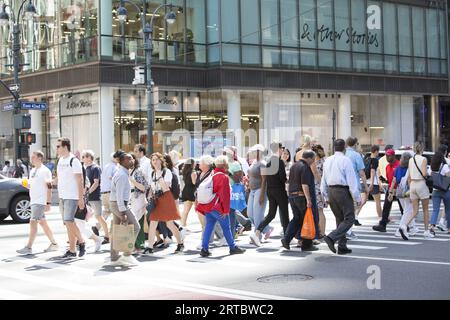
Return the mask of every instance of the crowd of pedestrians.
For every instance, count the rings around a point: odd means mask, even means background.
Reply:
[[[439,146],[429,164],[427,158],[423,156],[424,146],[418,141],[412,150],[403,152],[398,160],[392,145],[386,147],[381,158],[379,145],[372,146],[369,155],[365,158],[356,137],[335,140],[333,144],[334,154],[327,157],[324,148],[308,136],[304,136],[302,143],[291,159],[291,152],[279,142],[272,142],[268,148],[260,144],[251,147],[245,157],[241,157],[235,147],[224,147],[223,154],[214,158],[207,154],[198,159],[181,159],[181,155],[174,150],[166,154],[154,153],[148,156],[144,145],[136,145],[132,154],[118,149],[101,169],[95,162],[95,153],[84,149],[79,160],[71,151],[71,141],[66,138],[59,138],[56,145],[58,157],[54,178],[49,169],[43,165],[44,154],[37,150],[31,157],[32,168],[27,181],[31,200],[31,216],[29,240],[25,247],[16,252],[31,255],[39,224],[50,241],[47,251],[60,250],[45,219],[45,212],[50,210],[52,187],[57,186],[61,218],[67,230],[68,248],[61,258],[82,257],[86,252],[86,240],[91,239],[94,243],[96,252],[109,243],[111,265],[138,265],[135,256],[153,254],[155,250],[166,248],[176,240],[175,255],[185,250],[184,239],[189,233],[188,216],[194,209],[202,228],[202,240],[197,248],[201,257],[209,257],[211,246],[229,246],[229,254],[242,254],[246,250],[236,245],[236,239],[246,231],[250,232],[250,244],[262,247],[273,234],[274,228],[270,225],[278,212],[282,228],[281,247],[289,251],[294,237],[302,251],[316,251],[319,243],[324,242],[333,253],[348,254],[353,251],[347,247],[347,242],[357,239],[353,226],[360,226],[358,215],[371,196],[375,202],[374,214],[380,218],[378,225],[372,227],[375,231],[386,232],[393,202],[398,201],[402,216],[395,236],[407,240],[419,232],[415,219],[421,203],[424,217],[424,238],[436,237],[436,230],[448,232],[450,220],[450,192],[447,185],[450,180],[450,160],[446,145]],[[115,232],[121,225],[132,226],[132,245],[126,250],[117,250]],[[327,233],[324,209],[329,207],[335,216],[337,228]],[[433,208],[431,219],[428,211],[431,187]],[[307,237],[303,234],[304,228],[313,228],[313,235]],[[441,201],[445,212],[439,221]],[[308,214],[312,214],[312,225],[307,221]],[[91,217],[96,226],[91,227],[89,223]],[[184,204],[182,212],[178,203]],[[289,217],[289,205],[293,216]],[[381,197],[384,192],[384,203]]]

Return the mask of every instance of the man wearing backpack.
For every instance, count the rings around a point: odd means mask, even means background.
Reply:
[[[369,194],[375,199],[377,215],[380,219],[382,214],[381,201],[381,193],[380,188],[381,188],[378,174],[379,162],[378,157],[379,159],[379,151],[380,149],[378,145],[372,145],[371,149],[371,153],[369,157],[364,160],[365,168],[364,170],[369,188]]]
[[[83,170],[81,162],[71,152],[71,141],[67,138],[58,138],[56,147],[59,158],[57,169],[57,175],[59,199],[59,205],[61,214],[68,233],[69,241],[69,250],[60,258],[72,258],[76,257],[76,243],[78,238],[79,244],[79,257],[85,255],[85,244],[79,230],[75,224],[75,215],[78,208],[84,209],[85,205],[84,199],[83,174]]]
[[[209,242],[216,223],[219,222],[221,226],[228,245],[230,249],[230,254],[241,254],[246,251],[236,246],[231,230],[229,217],[230,209],[231,190],[229,180],[227,173],[228,167],[228,160],[226,156],[219,156],[215,161],[216,168],[211,177],[204,180],[199,186],[197,190],[197,203],[196,210],[205,216],[206,224],[202,240],[202,249],[200,254],[203,258],[212,255],[209,251]]]

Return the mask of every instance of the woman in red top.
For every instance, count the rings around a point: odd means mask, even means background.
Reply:
[[[211,255],[209,251],[209,241],[217,221],[221,225],[223,232],[230,250],[230,254],[241,254],[246,251],[236,246],[231,232],[229,215],[230,209],[231,190],[229,180],[227,173],[228,167],[228,160],[226,156],[219,156],[215,161],[216,168],[213,173],[213,192],[215,195],[214,199],[209,204],[197,204],[196,210],[202,214],[205,215],[206,223],[205,229],[203,234],[201,256],[204,257]]]

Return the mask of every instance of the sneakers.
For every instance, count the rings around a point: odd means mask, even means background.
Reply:
[[[338,253],[339,255],[343,255],[352,253],[352,250],[346,247],[347,248],[338,248],[337,254]]]
[[[175,254],[182,253],[184,250],[184,244],[178,244],[176,249],[174,253]]]
[[[394,235],[396,238],[401,238],[402,237],[400,233],[400,229],[397,229]]]
[[[362,225],[356,218],[354,224],[356,226],[362,226]]]
[[[148,247],[144,249],[143,254],[153,254],[153,248],[150,248]]]
[[[347,240],[353,241],[358,239],[358,238],[354,232],[352,231],[349,235],[347,232],[346,236]]]
[[[290,250],[290,244],[283,238],[282,240],[281,238],[282,247],[286,249],[286,250]]]
[[[414,227],[410,228],[409,233],[410,236],[412,236],[416,235],[420,231],[418,227],[416,226],[412,226]]]
[[[437,226],[438,230],[442,231],[443,232],[447,232],[448,230],[448,229],[445,223],[441,221]]]
[[[95,242],[95,252],[99,252],[101,248],[102,244],[104,240],[104,238],[102,237],[98,237],[96,241]]]
[[[400,227],[397,231],[403,239],[404,240],[406,241],[409,240],[409,236],[407,231],[407,227],[405,226],[400,226]]]
[[[127,256],[123,256],[118,260],[122,260],[122,263],[129,266],[135,266],[139,265],[139,261],[131,255]]]
[[[329,249],[334,253],[336,253],[335,244],[333,240],[327,236],[323,236],[325,237],[323,238],[326,244],[327,244]]]
[[[76,253],[74,253],[69,250],[67,250],[65,254],[59,258],[65,259],[70,258],[75,258],[77,256]]]
[[[265,233],[264,238],[266,240],[268,240],[270,238],[272,231],[273,233],[274,227],[270,227],[272,226],[268,227],[268,231]],[[284,237],[284,233],[281,234],[283,234],[282,237]]]
[[[59,246],[56,244],[52,244],[52,243],[47,247],[48,248],[43,251],[46,252],[52,252],[57,251],[59,250]]]
[[[207,250],[203,249],[202,248],[200,254],[202,257],[206,257],[211,256],[211,252]]]
[[[436,235],[435,231],[433,227],[431,227],[430,226],[429,231],[434,237]]]
[[[261,242],[258,236],[253,232],[250,234],[250,238],[257,247],[260,247],[261,246]]]
[[[375,226],[374,226],[371,228],[375,231],[382,232],[386,232],[386,226],[384,226],[380,224]]]
[[[111,261],[109,265],[112,266],[126,266],[126,262],[122,259],[122,256],[120,257],[116,260],[115,261]]]
[[[435,235],[434,234],[429,231],[431,230],[428,230],[424,232],[424,237],[425,239],[430,238],[435,238]]]
[[[99,236],[99,231],[97,227],[95,226],[93,226],[92,229],[93,233],[97,236]]]
[[[80,243],[79,246],[79,255],[77,256],[82,257],[85,255],[86,251],[86,247],[85,243]]]
[[[108,237],[104,237],[104,239],[102,243],[102,245],[107,244],[111,243],[110,242]]]
[[[32,249],[27,247],[25,247],[23,248],[15,251],[18,253],[24,255],[32,255],[33,253],[32,254]]]
[[[242,249],[237,246],[236,246],[232,249],[230,249],[230,255],[241,254],[242,254],[247,250],[243,249]]]
[[[223,247],[228,245],[226,240],[224,236],[223,238],[219,239],[219,240],[216,245],[218,246],[216,247]]]

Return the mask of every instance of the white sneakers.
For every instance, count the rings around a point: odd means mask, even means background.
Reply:
[[[443,232],[447,232],[448,230],[447,225],[443,222],[445,221],[440,221],[438,225],[437,226],[438,229]]]
[[[57,251],[59,250],[59,246],[56,244],[50,244],[47,249],[44,250],[44,252],[52,252]]]
[[[410,228],[409,235],[412,236],[416,235],[420,231],[418,227],[414,225],[414,226]]]
[[[261,242],[258,236],[253,232],[250,234],[250,238],[257,247],[260,247],[261,246]]]
[[[18,253],[24,255],[29,255],[33,254],[32,249],[27,247],[25,247],[23,248],[15,251]]]
[[[104,237],[98,237],[96,241],[95,242],[95,252],[99,252],[101,248],[102,244],[104,240]]]
[[[113,266],[135,266],[139,265],[139,261],[134,258],[134,257],[130,255],[131,256],[121,256],[118,260],[114,261],[113,261],[108,265]]]
[[[183,228],[180,232],[180,236],[182,240],[183,242],[184,240],[185,239],[188,232],[186,228],[184,226]]]
[[[435,238],[435,235],[433,234],[428,230],[424,232],[424,238]]]

